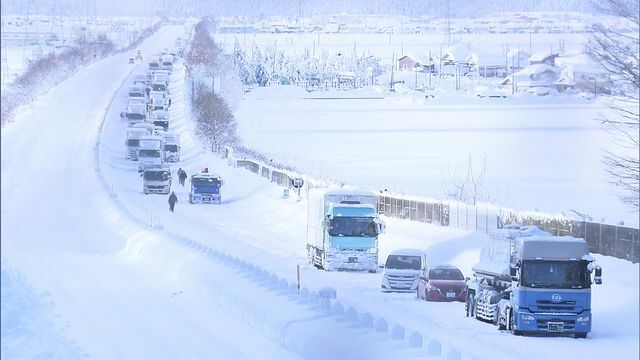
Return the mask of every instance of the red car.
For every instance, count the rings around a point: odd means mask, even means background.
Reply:
[[[457,267],[450,265],[439,265],[428,269],[420,276],[417,289],[417,298],[429,301],[457,301],[464,302],[466,297],[466,280],[462,273]]]

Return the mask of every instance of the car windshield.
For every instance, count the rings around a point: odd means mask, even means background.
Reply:
[[[524,261],[521,270],[521,285],[529,287],[560,288],[589,288],[591,283],[586,261],[553,261],[532,260],[528,261]]]
[[[177,145],[172,144],[168,144],[166,145],[165,146],[165,151],[173,152],[177,152]]]
[[[144,180],[153,181],[164,181],[169,180],[170,176],[169,172],[165,171],[145,171],[144,174]]]
[[[127,146],[132,147],[139,147],[139,139],[128,139],[127,142]]]
[[[431,269],[429,272],[429,278],[436,280],[465,280],[460,270],[456,269]]]
[[[330,222],[329,231],[329,235],[334,236],[371,237],[377,236],[377,227],[372,217],[334,217]]]
[[[154,84],[153,86],[153,90],[156,91],[164,91],[166,88],[167,87],[163,84]]]
[[[414,255],[389,255],[386,262],[385,267],[389,269],[402,269],[421,270],[421,257]]]

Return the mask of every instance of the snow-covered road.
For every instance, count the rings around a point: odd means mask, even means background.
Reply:
[[[124,55],[115,56],[84,69],[43,97],[2,134],[2,275],[15,285],[3,291],[2,351],[11,359],[29,348],[35,355],[48,350],[52,332],[60,345],[52,357],[139,358],[344,358],[359,359],[424,357],[426,352],[369,329],[357,328],[335,317],[323,317],[318,309],[283,291],[273,290],[258,276],[219,259],[217,251],[232,255],[289,281],[295,280],[296,265],[301,265],[302,285],[313,290],[332,285],[345,306],[380,317],[442,343],[444,350],[458,348],[466,358],[541,359],[562,353],[578,358],[638,358],[638,265],[606,257],[597,257],[605,269],[605,285],[593,288],[594,330],[589,339],[518,337],[496,331],[492,326],[464,317],[463,303],[431,303],[415,300],[413,294],[384,294],[379,291],[380,274],[320,271],[305,264],[306,202],[280,196],[283,190],[244,170],[227,167],[224,161],[204,152],[191,135],[192,123],[186,118],[182,68],[173,71],[171,127],[182,134],[183,160],[171,168],[174,173],[179,166],[192,173],[205,166],[221,174],[225,180],[222,206],[188,205],[186,189],[174,184],[179,200],[175,213],[169,213],[166,196],[144,195],[135,163],[124,160],[124,124],[118,116],[126,100],[122,85],[132,70]],[[432,263],[453,263],[467,274],[477,258],[483,235],[387,218],[388,233],[381,239],[382,256],[398,247],[418,247],[427,250]],[[145,54],[166,47],[183,31],[182,26],[165,26],[144,45]],[[5,304],[13,305],[11,315],[5,318]],[[33,319],[25,331],[23,318]],[[94,148],[100,142],[97,164]]]

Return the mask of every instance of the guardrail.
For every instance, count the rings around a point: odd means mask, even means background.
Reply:
[[[501,208],[491,204],[480,204],[472,205],[454,201],[446,201],[389,194],[383,191],[378,197],[378,212],[385,216],[468,230],[488,232],[493,229],[501,228],[505,224],[519,223],[525,225],[535,225],[546,231],[559,236],[567,235],[586,239],[590,252],[623,259],[636,263],[640,262],[640,229],[616,225],[611,225],[594,222],[568,219],[562,216],[556,216],[540,213],[519,212],[511,209]],[[226,154],[231,165],[244,168],[286,188],[292,188],[294,178],[305,178],[304,190],[325,185],[321,182],[304,176],[250,159],[235,159],[231,148],[227,148]]]

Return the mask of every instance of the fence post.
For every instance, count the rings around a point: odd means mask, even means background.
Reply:
[[[618,237],[618,226],[615,226],[614,229],[614,252],[613,256],[615,257],[622,258],[627,258],[625,257],[624,256],[624,254],[619,254]],[[619,257],[622,256],[623,256],[623,257]]]
[[[598,241],[600,252],[603,255],[609,255],[611,254],[606,254],[602,252],[602,223],[599,223],[599,230]]]

